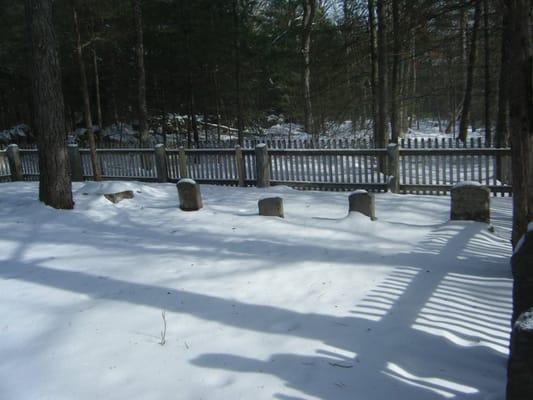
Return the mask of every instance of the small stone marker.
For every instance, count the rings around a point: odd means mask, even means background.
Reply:
[[[179,194],[180,209],[184,211],[196,211],[202,208],[203,206],[199,185],[193,179],[185,178],[180,180],[177,184],[178,196]]]
[[[258,201],[259,215],[266,216],[272,216],[277,217],[284,218],[283,199],[280,197],[273,197],[269,198],[262,199]]]
[[[357,190],[349,195],[349,212],[358,212],[363,214],[367,216],[372,220],[376,220],[375,213],[375,203],[374,196],[365,190]]]
[[[490,189],[477,182],[471,182],[467,181],[456,184],[451,191],[451,212],[450,216],[451,220],[469,220],[488,223],[490,222]]]
[[[129,190],[125,191],[119,192],[114,193],[104,194],[104,197],[111,202],[115,204],[116,204],[125,199],[130,199],[134,197],[133,191]]]

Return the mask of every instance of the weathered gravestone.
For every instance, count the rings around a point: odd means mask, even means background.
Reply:
[[[258,201],[259,215],[266,216],[272,216],[277,217],[284,218],[283,199],[280,197],[273,197],[269,198],[262,199]]]
[[[453,187],[451,191],[451,211],[450,216],[451,220],[469,220],[488,223],[490,222],[490,189],[477,182],[460,182]]]
[[[199,185],[195,181],[191,179],[186,178],[180,180],[177,184],[177,188],[179,197],[180,209],[184,211],[197,211],[203,207]]]
[[[363,214],[367,216],[372,220],[376,220],[375,213],[375,203],[374,196],[365,190],[357,190],[349,195],[349,212],[358,212]]]

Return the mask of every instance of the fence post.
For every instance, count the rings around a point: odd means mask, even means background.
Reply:
[[[11,181],[23,181],[23,174],[20,153],[18,145],[14,144],[11,144],[7,147],[6,152],[11,173]]]
[[[238,144],[235,149],[235,154],[236,166],[238,178],[238,183],[240,187],[245,187],[246,185],[245,180],[245,176],[246,172],[245,169],[244,160],[241,147]]]
[[[185,152],[184,146],[180,146],[179,151],[179,168],[180,178],[186,178],[188,177],[187,166],[187,156]]]
[[[388,184],[389,190],[393,193],[399,193],[400,189],[400,184],[399,177],[400,179],[399,166],[399,145],[395,143],[392,143],[387,146],[387,159],[388,171],[387,171],[389,182],[388,180]]]
[[[67,147],[68,154],[70,167],[71,177],[72,181],[76,182],[80,182],[84,180],[83,168],[82,164],[81,155],[77,144],[69,144]]]
[[[268,149],[265,143],[261,143],[255,146],[256,160],[257,186],[258,187],[270,187],[270,175],[269,162]]]
[[[158,182],[168,182],[167,162],[167,158],[166,151],[164,144],[156,144],[154,148],[155,159],[157,175]]]

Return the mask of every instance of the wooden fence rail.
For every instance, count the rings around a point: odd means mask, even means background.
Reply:
[[[391,145],[386,149],[358,149],[348,148],[332,149],[280,148],[270,149],[263,143],[254,149],[228,148],[196,149],[166,149],[160,144],[154,149],[101,149],[97,151],[104,179],[114,179],[169,182],[175,182],[184,177],[192,178],[200,183],[247,186],[252,185],[285,185],[301,189],[332,190],[350,190],[362,188],[372,191],[390,191],[404,193],[447,194],[455,183],[462,181],[476,181],[488,186],[494,195],[511,193],[510,162],[510,150],[491,148],[403,148],[398,145]],[[17,149],[14,145],[7,150],[0,153],[0,180],[37,180],[39,175],[37,149]],[[74,180],[90,179],[93,175],[89,150],[70,145],[69,152]]]
[[[245,138],[242,147],[246,149],[254,149],[257,144],[263,143],[267,145],[269,149],[343,149],[347,148],[358,149],[371,149],[376,147],[375,141],[369,137],[345,138],[334,138],[314,140],[310,139],[296,139],[261,137],[257,138]],[[482,137],[470,138],[465,142],[460,141],[455,138],[449,136],[443,137],[400,138],[399,145],[403,148],[492,148],[495,141],[486,142]],[[225,148],[234,149],[238,143],[237,139],[225,140],[201,140],[197,143],[188,141],[183,135],[169,133],[164,141],[162,136],[154,137],[154,143],[164,144],[167,149],[176,149],[180,147],[200,149],[206,149]],[[105,137],[97,140],[97,148],[119,148],[140,147],[137,138],[133,137],[134,143],[111,140]]]

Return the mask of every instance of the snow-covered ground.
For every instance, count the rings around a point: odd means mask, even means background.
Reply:
[[[76,210],[58,211],[38,204],[36,183],[2,183],[0,195],[0,399],[48,399],[337,399],[502,399],[504,395],[511,285],[508,261],[511,202],[509,198],[491,198],[494,234],[482,223],[448,221],[449,197],[377,194],[377,222],[347,212],[347,193],[300,192],[283,187],[266,189],[201,186],[205,207],[197,213],[178,210],[175,185],[126,182],[75,184]],[[284,197],[286,219],[257,216],[257,200],[270,194]],[[103,198],[102,193],[132,189],[136,198],[114,205]],[[166,345],[160,345],[164,311],[167,324]]]

